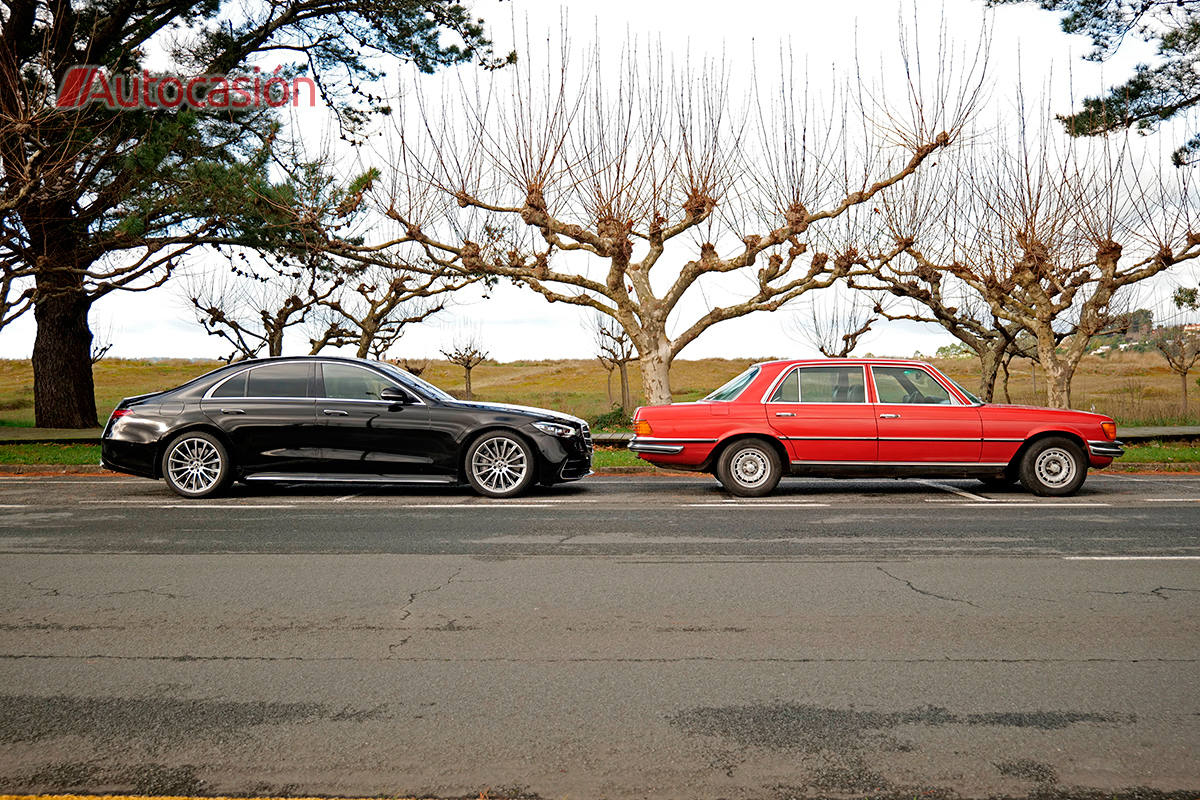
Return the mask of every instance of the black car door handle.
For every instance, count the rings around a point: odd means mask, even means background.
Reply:
[[[220,410],[222,414],[234,414],[239,415],[245,413],[243,409],[235,408],[221,408]]]
[[[333,409],[324,409],[323,414],[327,416],[348,416],[348,412],[343,410]]]

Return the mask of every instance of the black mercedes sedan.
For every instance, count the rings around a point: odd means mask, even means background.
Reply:
[[[423,380],[385,362],[319,356],[248,360],[225,366],[174,389],[124,399],[112,413],[102,436],[102,464],[109,469],[150,478],[163,478],[174,492],[192,499],[218,494],[234,480],[291,483],[320,482],[470,485],[481,495],[498,498],[515,497],[536,482],[546,485],[583,478],[591,472],[592,443],[588,426],[583,420],[554,411],[511,405],[461,401]]]

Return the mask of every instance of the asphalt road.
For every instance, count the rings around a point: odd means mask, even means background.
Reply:
[[[1046,500],[963,481],[789,481],[771,499],[732,501],[708,479],[597,478],[501,504],[461,491],[241,489],[221,500],[188,503],[147,480],[69,477],[0,479],[0,787],[12,791],[379,794],[490,796],[772,798],[838,794],[1077,795],[1088,789],[1195,797],[1200,781],[1200,477],[1095,475],[1075,499]]]

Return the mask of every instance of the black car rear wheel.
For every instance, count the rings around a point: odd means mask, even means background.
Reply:
[[[162,474],[168,486],[179,495],[190,498],[201,498],[214,495],[227,487],[232,476],[232,466],[226,449],[219,439],[207,433],[197,431],[183,434],[172,441],[163,454],[161,466]]]
[[[487,497],[498,498],[514,497],[524,492],[535,479],[536,468],[532,450],[518,435],[499,431],[483,435],[472,444],[466,455],[466,473],[468,480],[477,493]]]

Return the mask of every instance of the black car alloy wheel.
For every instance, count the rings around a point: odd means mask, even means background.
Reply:
[[[231,464],[226,448],[215,436],[201,432],[191,432],[178,437],[168,445],[162,459],[162,474],[169,487],[178,494],[191,498],[205,497],[217,493],[228,485],[231,474]]]
[[[466,473],[471,486],[481,495],[498,498],[513,497],[525,491],[535,478],[535,465],[531,449],[518,435],[507,432],[494,432],[483,435],[471,445],[466,456]]]

